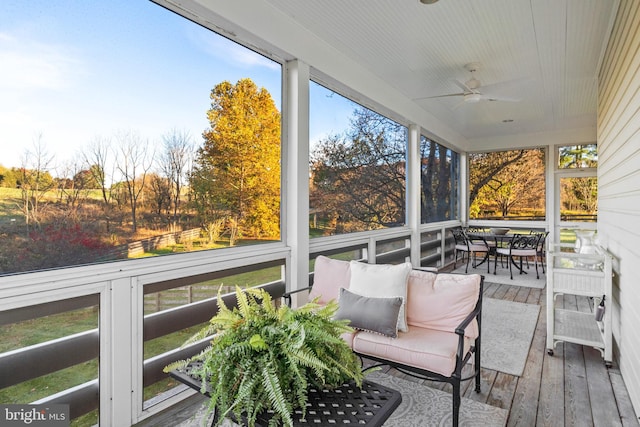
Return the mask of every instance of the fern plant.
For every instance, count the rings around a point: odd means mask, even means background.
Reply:
[[[181,367],[195,360],[203,361],[201,369],[191,373],[202,380],[202,392],[209,390],[210,395],[209,410],[219,410],[218,425],[229,415],[233,414],[238,421],[245,417],[249,426],[254,426],[258,415],[265,410],[271,410],[274,414],[270,425],[293,425],[292,414],[296,408],[301,409],[304,417],[307,399],[307,391],[310,386],[330,388],[337,387],[350,380],[361,386],[363,377],[361,363],[341,337],[343,333],[352,331],[345,321],[332,318],[338,306],[335,302],[322,306],[313,301],[295,310],[285,305],[276,308],[269,293],[261,289],[251,288],[243,290],[236,286],[237,307],[229,309],[218,293],[218,313],[210,321],[208,325],[185,342],[184,346],[214,335],[209,347],[189,360],[180,361],[166,367],[165,372]]]

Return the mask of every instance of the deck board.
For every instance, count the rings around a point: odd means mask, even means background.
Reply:
[[[530,426],[535,424],[539,397],[542,371],[542,361],[545,349],[545,340],[546,332],[544,324],[547,315],[541,310],[536,328],[523,373],[522,377],[517,377],[517,382],[516,391],[512,405],[509,409],[510,413],[507,426]],[[530,293],[529,299],[539,300],[539,294],[534,293]]]
[[[587,378],[587,382],[589,393],[594,426],[621,426],[620,418],[607,368],[603,365],[601,353],[597,350],[592,348],[583,348]]]
[[[582,351],[582,346],[572,343],[564,343],[564,350],[565,357],[564,364],[565,374],[564,378],[565,382],[565,394],[564,398],[565,406],[565,425],[576,425],[588,427],[593,425],[593,420],[591,416],[591,412],[585,366]]]
[[[635,413],[628,393],[621,375],[619,371],[610,369],[609,371],[609,375],[620,414],[622,425],[626,427],[634,426],[638,426],[638,419]]]

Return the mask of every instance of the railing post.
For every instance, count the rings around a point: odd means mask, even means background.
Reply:
[[[421,266],[421,233],[420,229],[421,221],[421,210],[420,179],[421,169],[420,164],[421,160],[420,153],[420,127],[415,124],[410,124],[408,130],[407,176],[407,191],[406,196],[407,216],[406,220],[408,226],[411,230],[410,245],[410,260],[413,266],[417,267]]]
[[[125,277],[111,281],[111,304],[109,316],[111,321],[109,331],[111,356],[110,364],[107,368],[109,373],[108,384],[100,384],[102,394],[104,385],[110,392],[110,400],[111,404],[109,409],[110,425],[117,426],[128,426],[134,422],[134,384],[142,384],[135,379],[133,365],[138,360],[134,357],[133,346],[134,333],[136,339],[143,339],[137,331],[138,319],[134,319],[132,299],[132,282],[135,278]]]
[[[436,267],[441,267],[445,265],[446,259],[446,227],[442,227],[439,233],[438,237],[441,243],[440,248],[441,258],[440,265]]]
[[[368,239],[367,254],[367,262],[370,264],[375,264],[376,262],[376,257],[377,253],[376,244],[377,246],[376,238],[372,236]]]

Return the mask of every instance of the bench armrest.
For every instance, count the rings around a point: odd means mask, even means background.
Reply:
[[[464,346],[465,337],[464,335],[466,327],[470,324],[473,319],[477,319],[478,335],[475,339],[475,345],[473,351],[475,355],[475,362],[478,367],[480,366],[480,352],[481,330],[482,298],[483,294],[484,276],[481,275],[478,298],[474,310],[459,324],[455,330],[455,332],[458,336],[458,346],[456,354],[456,367],[454,375],[460,377],[463,366],[471,355],[471,352],[465,355]],[[479,376],[476,378],[476,389],[479,390]],[[475,374],[479,375],[479,370]]]
[[[282,297],[285,299],[287,305],[291,307],[291,296],[300,292],[306,291],[310,291],[312,288],[312,286],[309,286],[304,288],[293,290],[294,291],[285,292]]]
[[[477,307],[456,327],[455,332],[458,335],[464,335],[465,330],[468,325],[470,324],[473,319],[480,315],[481,311],[481,307]]]

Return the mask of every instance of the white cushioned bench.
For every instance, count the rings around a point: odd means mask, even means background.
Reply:
[[[355,332],[342,336],[354,352],[361,356],[419,378],[450,383],[453,388],[453,425],[458,426],[461,382],[475,378],[475,391],[480,392],[480,357],[482,292],[484,277],[477,274],[466,275],[431,272],[412,268],[409,263],[394,265],[372,265],[354,261],[343,261],[320,256],[315,261],[312,287],[308,288],[310,299],[318,298],[317,303],[324,304],[335,298],[340,304],[335,317],[350,320]],[[462,378],[462,368],[473,358],[472,372],[466,377]]]

